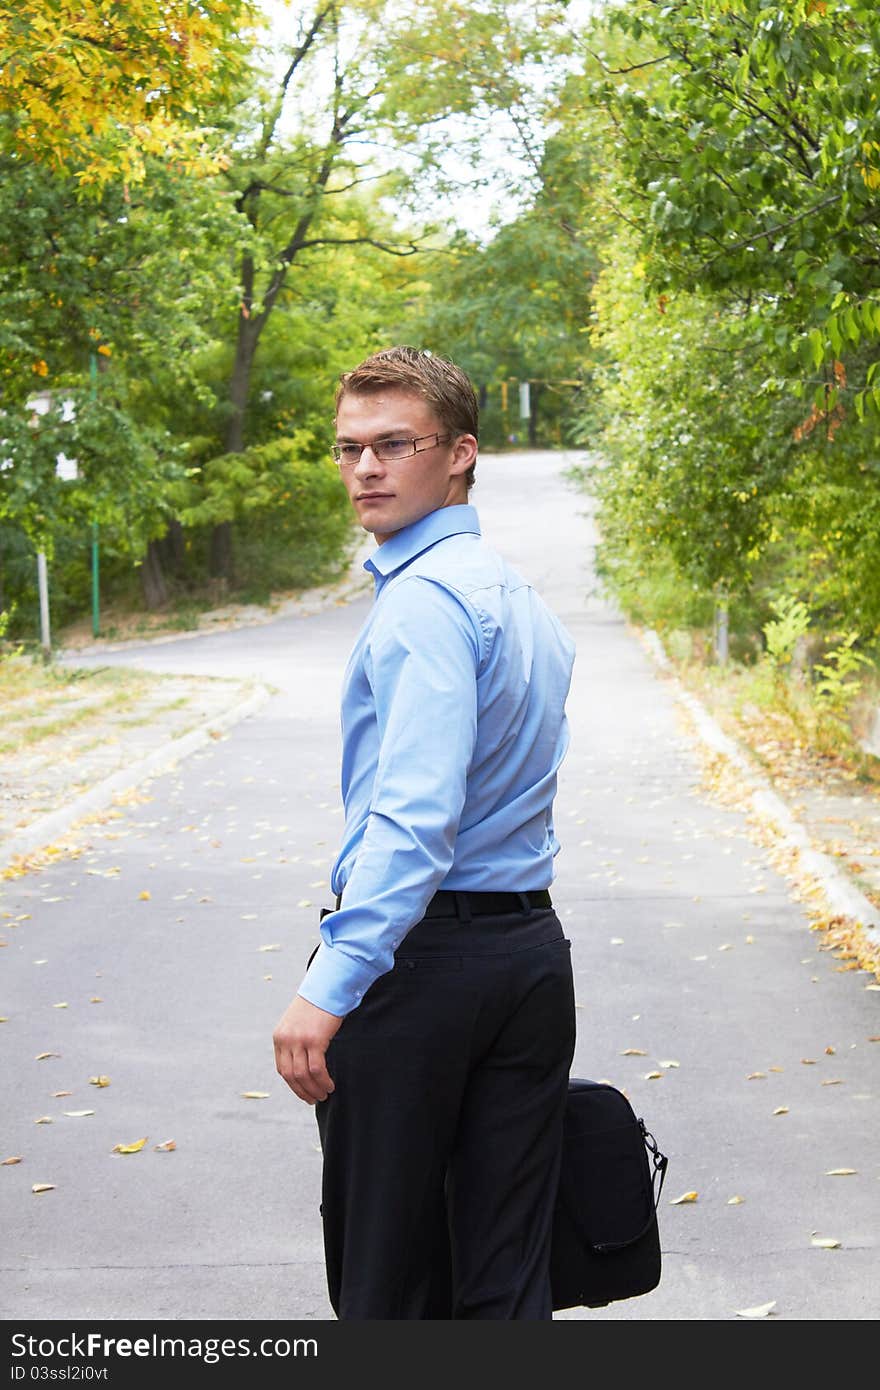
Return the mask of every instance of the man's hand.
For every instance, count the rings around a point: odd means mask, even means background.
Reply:
[[[314,1005],[298,994],[281,1017],[273,1033],[276,1069],[298,1097],[309,1104],[324,1100],[335,1088],[326,1066],[325,1055],[329,1044],[344,1020]]]

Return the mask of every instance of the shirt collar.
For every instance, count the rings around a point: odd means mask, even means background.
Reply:
[[[364,562],[364,568],[372,572],[376,579],[386,578],[409,563],[419,554],[437,542],[450,536],[464,533],[481,534],[476,508],[468,504],[454,504],[439,508],[393,534]]]

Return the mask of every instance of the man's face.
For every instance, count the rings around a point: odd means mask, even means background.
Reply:
[[[340,473],[361,525],[381,544],[391,535],[438,508],[467,501],[466,472],[476,457],[477,441],[472,435],[455,436],[446,431],[428,404],[417,395],[396,387],[367,394],[345,393],[339,404],[336,420],[336,442],[364,444],[395,438],[418,439],[417,453],[389,463],[378,460],[370,447],[364,449],[357,464],[340,466]],[[433,445],[434,435],[440,435],[446,442]]]

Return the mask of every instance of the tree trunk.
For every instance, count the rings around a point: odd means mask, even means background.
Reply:
[[[157,609],[168,601],[168,589],[162,565],[159,543],[153,539],[148,545],[141,567],[141,582],[144,599],[148,609]]]
[[[245,448],[245,414],[248,400],[253,363],[262,320],[251,320],[244,310],[239,313],[237,342],[229,393],[230,413],[225,442],[226,453],[240,453]],[[224,579],[230,583],[234,578],[234,560],[232,523],[227,521],[215,525],[211,533],[209,549],[209,571],[212,577]]]
[[[213,579],[223,581],[223,588],[234,579],[234,557],[232,541],[232,523],[227,521],[215,524],[210,536],[208,566],[210,575]]]
[[[181,579],[185,573],[186,561],[186,552],[184,534],[182,525],[176,518],[172,518],[169,522],[166,534],[157,542],[163,567],[172,574],[175,579]]]

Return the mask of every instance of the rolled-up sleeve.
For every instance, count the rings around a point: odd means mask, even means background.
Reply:
[[[344,904],[321,923],[322,942],[299,989],[300,996],[341,1017],[356,1007],[371,984],[393,967],[395,951],[411,927],[423,917],[426,905],[451,868],[477,734],[477,681],[483,656],[483,637],[477,616],[464,599],[430,579],[415,575],[389,585],[380,597],[364,655],[364,666],[374,702],[378,756],[368,819],[353,869],[344,889]]]

